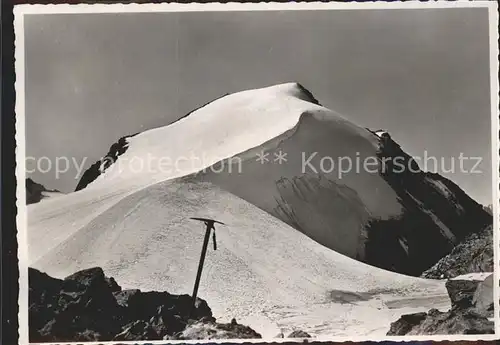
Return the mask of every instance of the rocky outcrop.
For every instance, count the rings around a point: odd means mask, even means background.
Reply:
[[[127,139],[131,138],[139,133],[134,134],[122,137],[115,143],[111,146],[108,152],[102,159],[97,161],[93,164],[84,172],[77,185],[75,191],[78,191],[86,187],[109,168],[121,155],[127,151],[128,147],[128,143]]]
[[[206,334],[210,333],[210,338],[261,338],[258,334],[249,328],[236,323],[226,324],[216,323],[210,308],[204,300],[198,298],[192,310],[192,298],[188,295],[173,295],[166,292],[142,292],[138,290],[123,290],[113,278],[106,277],[102,269],[98,267],[80,271],[61,280],[53,278],[35,269],[29,268],[29,306],[30,342],[107,341],[150,340],[175,339],[196,339],[201,334],[193,331],[194,324],[199,329],[204,329]],[[217,330],[213,335],[209,329]]]
[[[473,296],[472,303],[479,314],[484,315],[488,317],[492,317],[494,310],[493,298],[494,284],[493,273],[484,280],[485,281],[480,282]]]
[[[474,280],[447,280],[446,287],[451,301],[452,307],[449,311],[443,312],[436,309],[432,309],[428,312],[417,313],[404,315],[399,319],[391,324],[390,329],[387,335],[422,335],[445,334],[494,334],[494,323],[490,319],[493,315],[493,274],[483,282]]]
[[[299,177],[289,178],[282,178],[276,182],[276,187],[280,195],[276,200],[276,206],[273,213],[280,219],[284,219],[289,224],[317,242],[342,254],[357,259],[363,256],[365,239],[365,233],[353,231],[353,229],[360,228],[359,224],[364,224],[368,222],[370,214],[357,192],[350,187],[332,181],[321,175],[317,176],[305,174]],[[320,224],[328,224],[336,231],[318,231],[319,226],[314,226],[316,222]],[[316,211],[324,211],[317,215]],[[309,213],[310,217],[306,217]],[[316,217],[312,217],[313,213]]]
[[[470,273],[489,272],[493,272],[493,230],[492,226],[488,226],[481,232],[472,234],[465,239],[459,244],[447,255],[430,268],[422,273],[421,277],[425,278],[436,279],[451,278]]]
[[[379,267],[414,276],[420,275],[449,253],[468,236],[481,233],[484,229],[492,224],[492,216],[453,182],[438,174],[421,170],[416,160],[403,151],[399,145],[392,140],[388,132],[371,132],[379,139],[379,147],[377,154],[380,164],[379,173],[395,191],[403,208],[402,216],[391,219],[371,219],[366,228],[367,237],[365,262]]]
[[[29,322],[30,342],[63,341],[88,341],[112,339],[114,334],[119,333],[122,324],[120,308],[115,299],[112,290],[101,269],[91,269],[62,280],[52,278],[45,274],[33,269],[29,269]]]
[[[452,304],[452,308],[459,309],[466,309],[474,307],[473,303],[473,299],[475,292],[479,285],[480,281],[474,280],[448,280],[445,285]]]
[[[426,335],[449,334],[494,334],[494,323],[486,318],[469,309],[465,310],[451,310],[447,312],[442,312],[436,309],[432,309],[427,313],[421,313],[408,315],[404,315],[401,319],[391,324],[390,330],[386,335]]]
[[[34,182],[31,178],[27,178],[25,182],[26,186],[26,201],[27,205],[40,202],[41,200],[45,198],[44,192],[46,192],[61,193],[57,190],[50,190],[41,184]]]
[[[311,338],[311,334],[310,336],[307,332],[301,330],[297,330],[290,333],[287,338]]]

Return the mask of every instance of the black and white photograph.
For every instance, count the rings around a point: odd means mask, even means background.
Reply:
[[[17,5],[15,9],[17,190],[19,262],[19,343],[161,343],[199,341],[233,342],[431,340],[492,340],[498,337],[498,202],[499,198],[498,53],[498,17],[496,1],[454,2],[332,3]]]

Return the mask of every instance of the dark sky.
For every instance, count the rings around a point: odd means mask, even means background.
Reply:
[[[481,203],[491,203],[491,151],[488,19],[487,8],[465,9],[293,11],[267,12],[224,12],[25,15],[26,110],[27,156],[55,158],[59,156],[74,157],[78,162],[87,157],[85,168],[105,154],[110,146],[121,136],[168,124],[194,108],[226,93],[297,80],[311,91],[322,104],[337,111],[362,127],[388,129],[395,140],[411,155],[424,156],[424,152],[444,160],[448,169],[452,159],[458,160],[460,153],[467,157],[484,157],[479,174],[457,172],[445,174]],[[77,183],[75,168],[57,179],[54,172],[31,174],[33,178],[49,187],[67,191],[73,190]],[[466,168],[471,169],[473,164],[467,163]]]

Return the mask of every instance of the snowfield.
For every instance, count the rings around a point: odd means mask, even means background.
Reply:
[[[339,180],[337,171],[316,175],[300,174],[300,154],[304,151],[351,157],[358,154],[362,157],[374,155],[377,148],[377,137],[321,106],[299,84],[291,83],[263,89],[246,91],[221,98],[168,126],[144,132],[128,139],[128,149],[108,170],[83,190],[28,206],[29,265],[56,277],[63,277],[81,269],[99,265],[123,287],[191,294],[204,235],[204,225],[188,217],[211,217],[222,221],[228,225],[217,227],[217,252],[210,243],[198,296],[206,300],[218,320],[228,323],[233,317],[269,338],[298,329],[317,337],[352,335],[385,335],[393,321],[403,314],[435,308],[449,309],[449,300],[443,282],[409,277],[369,266],[349,257],[363,256],[361,227],[369,216],[384,218],[399,215],[400,207],[395,193],[378,174],[360,173]],[[197,172],[234,156],[241,158],[244,181],[229,173]],[[276,150],[288,152],[288,164],[269,163],[264,166],[255,160],[256,153]],[[151,169],[138,169],[130,163],[138,158],[152,162]],[[339,243],[341,254],[314,241],[311,237],[327,243]],[[159,169],[158,161],[168,157],[167,169]],[[332,223],[337,230],[333,236],[328,233]],[[308,236],[296,230],[297,224]]]

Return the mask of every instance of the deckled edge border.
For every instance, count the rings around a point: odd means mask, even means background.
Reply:
[[[383,2],[299,2],[279,3],[275,2],[241,3],[233,2],[221,3],[146,3],[80,4],[23,4],[14,6],[14,23],[15,67],[16,79],[15,83],[16,99],[15,109],[16,171],[17,186],[16,197],[16,204],[18,212],[16,219],[18,248],[19,274],[19,295],[18,299],[19,313],[19,344],[29,344],[28,331],[28,295],[27,226],[27,207],[25,203],[26,187],[24,182],[26,177],[25,160],[25,119],[24,18],[24,14],[99,13],[184,12],[215,11],[262,11],[285,10],[341,10],[449,8],[487,8],[489,15],[490,61],[490,81],[492,128],[492,168],[494,227],[493,238],[495,268],[494,273],[495,287],[494,291],[495,335],[444,335],[422,336],[389,336],[372,338],[368,336],[334,337],[328,340],[318,339],[311,339],[312,343],[332,342],[362,342],[371,341],[375,342],[386,341],[396,342],[419,341],[491,341],[500,339],[500,259],[499,255],[500,247],[499,225],[500,221],[500,136],[498,60],[499,56],[498,43],[498,3],[493,1]],[[254,339],[202,340],[174,341],[162,340],[158,341],[96,342],[84,342],[89,345],[104,344],[148,344],[251,343],[302,343],[303,339],[286,339]],[[47,344],[71,344],[69,343],[43,343]]]

